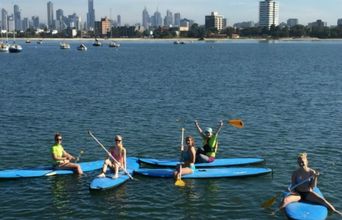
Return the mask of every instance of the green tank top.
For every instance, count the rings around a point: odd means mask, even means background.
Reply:
[[[207,156],[211,157],[215,157],[216,155],[217,150],[218,146],[218,134],[213,135],[210,139],[209,137],[208,143],[206,138],[203,138],[203,142],[202,140],[204,151],[205,151]]]
[[[55,155],[57,157],[62,157],[63,155],[64,148],[63,147],[61,144],[54,144],[51,148],[51,153]],[[58,163],[59,162],[63,160],[55,160],[54,162]]]

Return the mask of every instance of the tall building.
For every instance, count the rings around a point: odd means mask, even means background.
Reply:
[[[337,21],[337,25],[340,26],[342,26],[342,19],[338,19]]]
[[[270,28],[272,24],[273,25],[278,26],[279,24],[279,4],[276,2],[272,0],[266,0],[264,1],[260,1],[259,8],[259,26],[264,27]]]
[[[38,29],[39,27],[39,17],[37,16],[32,16],[32,25],[34,29]]]
[[[157,10],[151,18],[151,25],[154,27],[161,27],[162,25],[162,18],[161,13]]]
[[[145,7],[142,13],[142,24],[145,30],[148,30],[150,26],[151,22],[151,19],[149,14],[146,8],[147,7]]]
[[[219,15],[218,12],[212,12],[211,15],[209,15],[205,16],[205,27],[208,28],[206,29],[215,28],[219,31],[223,29],[223,16]]]
[[[29,24],[30,26],[29,20],[26,16],[24,19],[23,17],[22,24],[22,30],[25,31],[28,29],[29,29]]]
[[[87,25],[88,29],[94,29],[95,23],[95,18],[94,1],[92,0],[88,0],[88,6],[87,21]]]
[[[1,11],[1,26],[2,30],[8,30],[8,15],[7,11],[3,8]]]
[[[120,27],[121,25],[121,15],[117,15],[117,26]]]
[[[53,4],[50,0],[47,4],[47,16],[48,28],[52,29],[53,27],[54,29],[54,17]]]
[[[180,13],[175,13],[174,16],[174,26],[179,27],[180,25],[181,16]]]
[[[18,5],[14,5],[14,22],[15,30],[19,31],[23,30],[22,29],[21,14],[20,9]]]
[[[14,18],[13,14],[12,16],[11,14],[10,17],[9,15],[7,19],[8,21],[8,31],[11,32],[15,31]]]
[[[167,10],[166,15],[164,19],[164,26],[169,27],[171,27],[173,24],[173,16],[171,11],[169,10]]]

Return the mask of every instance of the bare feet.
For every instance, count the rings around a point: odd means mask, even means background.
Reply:
[[[104,173],[100,173],[97,177],[99,178],[103,178],[106,177]]]

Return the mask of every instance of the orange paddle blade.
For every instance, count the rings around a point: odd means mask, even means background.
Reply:
[[[272,206],[275,202],[277,198],[280,194],[279,192],[278,194],[277,194],[271,198],[262,203],[261,206],[263,208],[268,208]]]
[[[244,126],[244,124],[242,120],[238,119],[231,119],[233,120],[229,120],[228,123],[229,124],[237,128],[243,128]]]
[[[175,186],[184,187],[186,185],[184,181],[181,179],[177,179],[175,183]]]

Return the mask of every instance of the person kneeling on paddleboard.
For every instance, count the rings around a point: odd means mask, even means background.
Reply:
[[[116,134],[115,139],[115,145],[109,149],[109,151],[110,155],[107,155],[107,159],[105,159],[102,169],[102,172],[97,176],[100,177],[105,177],[105,175],[108,165],[114,172],[114,176],[111,178],[118,178],[119,174],[119,169],[123,167],[125,171],[126,169],[126,150],[123,145],[122,140],[122,136]]]
[[[78,164],[69,162],[72,160],[76,160],[76,158],[64,150],[64,149],[61,143],[62,143],[62,136],[60,133],[56,133],[55,136],[55,144],[51,147],[51,151],[52,157],[54,161],[54,168],[59,169],[70,169],[74,170],[79,174],[83,174],[83,172],[81,166]]]
[[[193,172],[195,171],[195,161],[196,153],[195,144],[194,140],[192,136],[187,136],[185,139],[186,143],[186,147],[185,148],[181,153],[181,162],[174,173],[174,178],[178,180],[179,179],[181,179],[181,175],[194,173]]]
[[[207,127],[204,132],[202,129],[201,129],[197,120],[195,120],[195,125],[199,133],[202,138],[203,147],[202,148],[198,148],[196,154],[196,163],[209,163],[214,161],[216,156],[216,153],[218,149],[218,135],[223,126],[223,121],[221,120],[217,129],[214,133],[212,129],[213,128]]]

